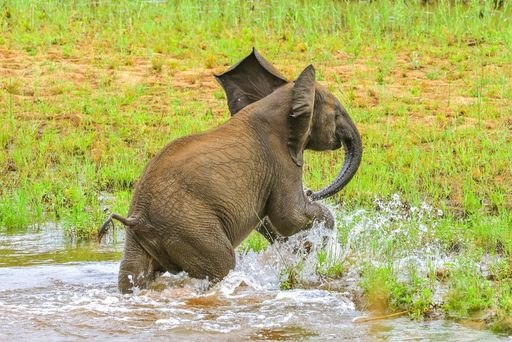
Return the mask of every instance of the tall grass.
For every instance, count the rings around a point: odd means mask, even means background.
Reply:
[[[321,81],[326,83],[349,109],[362,131],[365,145],[364,163],[357,176],[344,192],[343,201],[346,205],[369,205],[375,196],[399,192],[408,200],[416,203],[426,198],[441,207],[464,217],[476,213],[500,214],[510,209],[510,122],[512,91],[510,84],[511,28],[509,3],[497,11],[491,2],[438,2],[434,5],[403,1],[351,2],[320,1],[297,4],[283,1],[245,2],[168,2],[80,1],[60,3],[52,2],[3,1],[1,15],[1,49],[29,62],[20,67],[28,72],[22,76],[13,65],[2,79],[2,106],[7,112],[2,117],[2,161],[6,166],[2,178],[3,207],[9,208],[11,203],[27,208],[19,223],[5,215],[0,219],[3,227],[23,226],[34,221],[31,212],[45,220],[43,213],[54,212],[57,220],[79,202],[98,218],[95,199],[99,191],[113,192],[130,190],[148,159],[168,141],[182,135],[198,132],[221,123],[227,119],[222,91],[212,87],[173,85],[176,73],[213,67],[221,71],[256,45],[292,79],[309,61],[317,64]],[[310,187],[319,187],[332,177],[336,167],[325,167],[342,162],[340,154],[310,154],[306,179]],[[37,199],[29,184],[46,183],[52,189]],[[449,94],[431,91],[437,85]]]

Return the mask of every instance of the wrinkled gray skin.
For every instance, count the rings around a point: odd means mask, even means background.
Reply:
[[[166,271],[173,273],[185,271],[193,278],[207,278],[212,281],[222,280],[235,265],[235,249],[256,226],[271,242],[278,236],[286,237],[311,227],[314,221],[322,221],[331,229],[334,225],[334,218],[328,209],[307,196],[327,197],[335,193],[348,182],[358,168],[361,158],[361,142],[356,127],[337,99],[315,81],[315,70],[311,65],[303,71],[295,82],[288,82],[255,51],[244,61],[250,58],[270,73],[272,85],[264,84],[267,76],[263,76],[262,90],[255,85],[251,73],[261,73],[256,70],[244,71],[248,76],[240,81],[235,74],[230,85],[229,73],[237,73],[237,66],[217,78],[227,93],[233,117],[224,124],[205,133],[181,138],[170,143],[149,162],[136,188],[127,219],[113,213],[100,230],[100,240],[113,217],[127,226],[124,256],[121,262],[118,283],[121,292],[130,292],[133,286],[145,289],[158,273]],[[342,171],[333,184],[318,193],[304,193],[302,179],[303,149],[326,150],[338,149],[343,145],[346,151],[346,159]],[[239,95],[245,86],[254,87],[256,95],[245,99]],[[248,81],[241,88],[236,85]],[[266,225],[261,224],[265,217]]]

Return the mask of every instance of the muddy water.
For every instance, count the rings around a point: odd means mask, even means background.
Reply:
[[[306,238],[314,248],[326,248],[330,258],[343,257],[343,248],[332,241],[325,244],[326,235],[311,233],[261,253],[239,254],[237,268],[223,281],[211,288],[203,281],[191,279],[184,275],[163,275],[156,283],[153,290],[136,290],[134,295],[120,295],[116,287],[118,263],[123,238],[121,234],[100,246],[95,243],[83,244],[67,243],[58,227],[49,225],[39,229],[16,235],[0,235],[0,340],[66,340],[104,339],[125,341],[146,338],[157,340],[225,341],[256,340],[375,340],[492,341],[500,338],[487,332],[473,330],[446,321],[416,322],[403,318],[367,323],[353,323],[354,318],[366,315],[357,311],[351,299],[350,287],[355,285],[350,273],[335,285],[318,278],[311,269],[314,263],[298,251]],[[280,290],[283,267],[299,258],[302,262],[307,285],[304,289]]]

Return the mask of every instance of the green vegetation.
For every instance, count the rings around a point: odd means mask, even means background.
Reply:
[[[512,332],[512,81],[512,4],[505,1],[499,10],[492,1],[304,1],[299,4],[281,0],[255,1],[75,1],[71,2],[0,0],[0,231],[17,230],[46,221],[60,221],[70,235],[85,238],[93,237],[105,216],[104,209],[126,214],[131,192],[147,160],[172,139],[216,127],[229,118],[224,96],[212,77],[247,54],[253,45],[292,80],[309,62],[315,65],[320,78],[344,103],[362,133],[365,148],[362,166],[351,183],[333,201],[346,213],[364,207],[367,217],[356,216],[353,222],[340,222],[340,241],[347,244],[350,231],[375,215],[375,198],[387,199],[396,192],[405,207],[420,207],[425,201],[444,214],[431,217],[403,217],[402,234],[390,236],[401,220],[372,231],[356,247],[366,246],[367,257],[349,258],[344,265],[322,268],[319,255],[319,271],[334,276],[365,259],[361,283],[370,309],[386,311],[406,310],[415,318],[427,317],[440,308],[451,318],[467,321],[475,320],[498,331]],[[343,158],[339,152],[307,154],[306,181],[311,188],[319,188],[332,178]],[[393,266],[393,262],[428,244],[435,244],[452,262],[442,267],[431,265],[422,273]],[[264,248],[265,244],[252,234],[245,248]],[[488,259],[486,274],[474,265]],[[434,299],[435,288],[443,288],[440,303]]]

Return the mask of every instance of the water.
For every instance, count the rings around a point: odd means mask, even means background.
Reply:
[[[327,250],[327,260],[347,257],[349,250],[336,243],[337,238],[320,227],[285,244],[273,247],[264,252],[238,255],[237,267],[220,283],[210,288],[205,281],[188,278],[185,274],[173,275],[165,274],[155,282],[153,290],[138,290],[132,295],[121,295],[117,289],[117,273],[123,234],[100,245],[95,243],[79,244],[67,242],[58,227],[50,225],[22,234],[0,235],[0,340],[116,340],[122,341],[148,338],[152,340],[218,341],[261,340],[337,340],[350,339],[366,341],[383,340],[397,341],[410,340],[441,341],[490,341],[501,339],[489,332],[473,330],[454,323],[441,320],[420,323],[404,318],[356,324],[353,319],[367,314],[358,310],[352,301],[353,289],[356,285],[353,272],[348,271],[342,279],[331,283],[316,275],[313,257],[319,249]],[[301,264],[301,289],[281,290],[280,286],[286,266]],[[308,253],[303,252],[304,240],[308,241]],[[353,244],[357,240],[355,236],[350,239]]]

